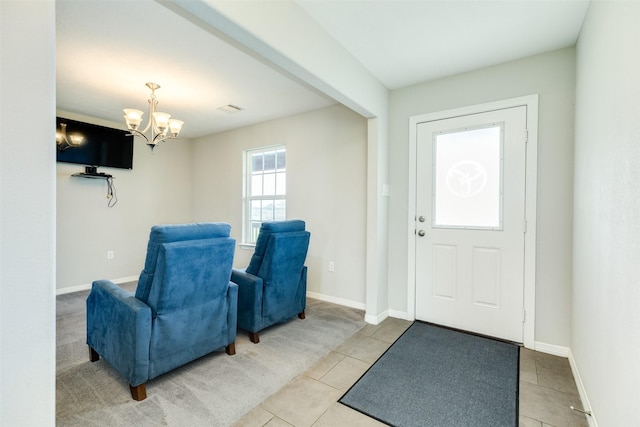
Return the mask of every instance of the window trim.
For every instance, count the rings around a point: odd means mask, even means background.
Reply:
[[[243,151],[243,198],[242,202],[243,206],[242,213],[242,241],[241,246],[246,247],[255,247],[255,242],[251,241],[252,222],[251,215],[251,202],[255,200],[271,200],[276,201],[281,200],[285,202],[284,212],[286,220],[286,202],[287,198],[286,179],[286,145],[281,144],[267,146],[248,149]],[[251,160],[253,155],[257,153],[264,153],[274,151],[285,151],[285,165],[284,169],[285,177],[285,182],[284,195],[250,196],[251,188],[252,165]]]

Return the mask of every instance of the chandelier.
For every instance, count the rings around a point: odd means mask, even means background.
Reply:
[[[183,124],[181,120],[172,119],[169,114],[155,111],[158,103],[154,92],[161,87],[155,83],[149,82],[145,84],[151,91],[151,96],[148,100],[149,106],[149,121],[143,130],[139,130],[142,119],[144,113],[140,110],[134,109],[123,109],[124,116],[128,129],[132,135],[141,137],[145,139],[148,146],[153,150],[157,144],[168,139],[172,139],[177,138]],[[146,134],[150,129],[150,135]]]

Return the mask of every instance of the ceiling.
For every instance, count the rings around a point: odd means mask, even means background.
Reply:
[[[57,108],[62,111],[85,115],[112,122],[122,122],[122,108],[136,108],[146,111],[150,92],[144,85],[149,81],[161,84],[157,94],[160,109],[185,122],[181,137],[193,138],[329,106],[336,101],[286,76],[272,67],[223,41],[152,0],[125,1],[111,0],[82,1],[58,0],[56,4],[57,36]],[[577,39],[588,5],[588,0],[419,0],[297,0],[300,6],[390,90],[574,45]],[[228,104],[238,105],[243,111],[230,114],[216,108]]]
[[[299,4],[328,32],[391,90],[411,85],[574,45],[578,37],[589,2],[587,0],[339,0],[299,0]]]

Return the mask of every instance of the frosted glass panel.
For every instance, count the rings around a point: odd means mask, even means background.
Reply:
[[[477,128],[438,133],[434,136],[434,153],[433,226],[447,228],[469,228],[502,229],[502,124],[493,124],[488,127]]]

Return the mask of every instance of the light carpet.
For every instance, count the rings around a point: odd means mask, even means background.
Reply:
[[[244,331],[239,331],[236,343],[236,356],[227,356],[222,349],[146,383],[148,398],[140,402],[132,400],[127,381],[102,359],[94,363],[90,363],[86,343],[86,324],[85,303],[88,291],[57,296],[57,370],[56,393],[56,426],[130,426],[134,425],[203,426],[229,426],[299,375],[303,373],[365,325],[362,311],[311,299],[307,300],[306,319],[293,318],[286,323],[261,331],[259,344],[252,344]],[[136,289],[134,284],[120,285],[129,290]]]
[[[344,404],[392,426],[414,427],[518,427],[519,347],[513,344],[416,321],[339,401]]]

